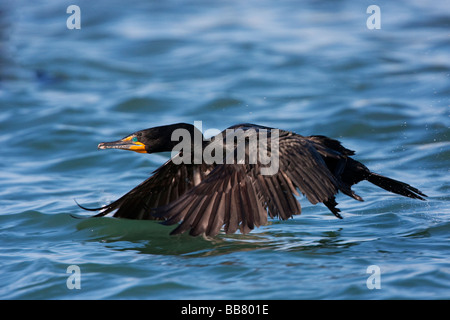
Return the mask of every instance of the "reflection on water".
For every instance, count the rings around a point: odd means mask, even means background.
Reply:
[[[287,231],[281,232],[277,229],[272,230],[270,225],[256,229],[245,235],[239,233],[227,235],[224,232],[213,238],[199,236],[194,238],[186,234],[174,236],[168,235],[173,228],[162,225],[156,221],[139,221],[110,218],[94,218],[81,221],[76,225],[77,231],[83,233],[76,236],[90,241],[99,242],[114,250],[132,250],[143,254],[172,255],[178,256],[199,257],[225,255],[235,252],[259,250],[278,251],[306,251],[310,253],[327,251],[335,253],[341,252],[352,246],[365,241],[374,241],[376,237],[363,239],[357,238],[348,238],[341,235],[342,228],[332,231],[315,232],[314,228],[310,226],[303,232],[291,232]],[[326,230],[323,226],[319,225],[317,227]]]

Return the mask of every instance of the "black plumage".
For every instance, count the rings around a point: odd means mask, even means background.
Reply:
[[[301,207],[296,198],[299,190],[312,204],[323,203],[337,218],[342,218],[335,197],[339,191],[357,200],[363,201],[351,188],[356,183],[366,180],[388,191],[411,198],[423,200],[427,196],[419,190],[405,183],[373,173],[364,165],[350,157],[354,152],[342,146],[339,141],[323,136],[303,136],[287,131],[250,124],[242,124],[231,127],[209,140],[201,140],[200,151],[210,150],[214,147],[212,154],[217,161],[213,162],[205,160],[196,163],[194,153],[186,157],[184,163],[179,163],[180,157],[186,156],[183,150],[155,171],[152,176],[120,198],[108,205],[90,210],[101,211],[95,217],[104,216],[114,211],[113,217],[133,219],[162,219],[165,225],[179,224],[171,233],[178,234],[188,231],[193,236],[203,234],[214,237],[223,226],[225,233],[233,233],[239,230],[244,233],[267,223],[268,215],[272,218],[277,217],[284,220],[301,213]],[[174,124],[138,131],[118,141],[98,144],[100,149],[115,148],[130,150],[145,153],[172,151],[180,141],[172,141],[172,133],[177,129],[184,129],[192,136],[202,134],[191,124]],[[269,157],[276,155],[278,160],[276,171],[270,174],[262,174],[273,162],[269,164],[261,161],[259,157],[253,158],[251,153],[255,151],[250,142],[254,138],[265,143],[257,144],[259,152],[262,147]],[[239,131],[244,134],[244,139],[234,138],[233,134]],[[240,143],[244,143],[244,157],[239,153]],[[196,146],[192,138],[190,151],[194,150]]]

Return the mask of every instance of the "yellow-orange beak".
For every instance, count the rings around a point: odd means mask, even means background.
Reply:
[[[134,151],[140,153],[147,153],[146,149],[144,144],[138,141],[137,142],[137,137],[132,135],[120,140],[111,142],[103,142],[98,145],[98,149],[120,149]]]

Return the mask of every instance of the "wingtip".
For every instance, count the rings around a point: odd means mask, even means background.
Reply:
[[[88,208],[81,205],[74,199],[74,200],[78,207],[79,207],[84,210],[93,212],[105,209],[105,207],[95,208]],[[106,210],[94,215],[90,217],[102,217],[109,213],[110,212]]]
[[[415,195],[415,199],[417,199],[423,201],[427,201],[428,196],[422,193],[419,193],[419,195]]]
[[[78,203],[76,199],[73,199],[74,201],[77,205],[79,207],[84,210],[89,211],[97,211],[100,209],[98,208],[88,208],[83,206]]]

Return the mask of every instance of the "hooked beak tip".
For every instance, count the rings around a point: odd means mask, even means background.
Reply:
[[[98,150],[103,149],[105,149],[106,148],[103,142],[101,143],[99,143],[97,147]]]

